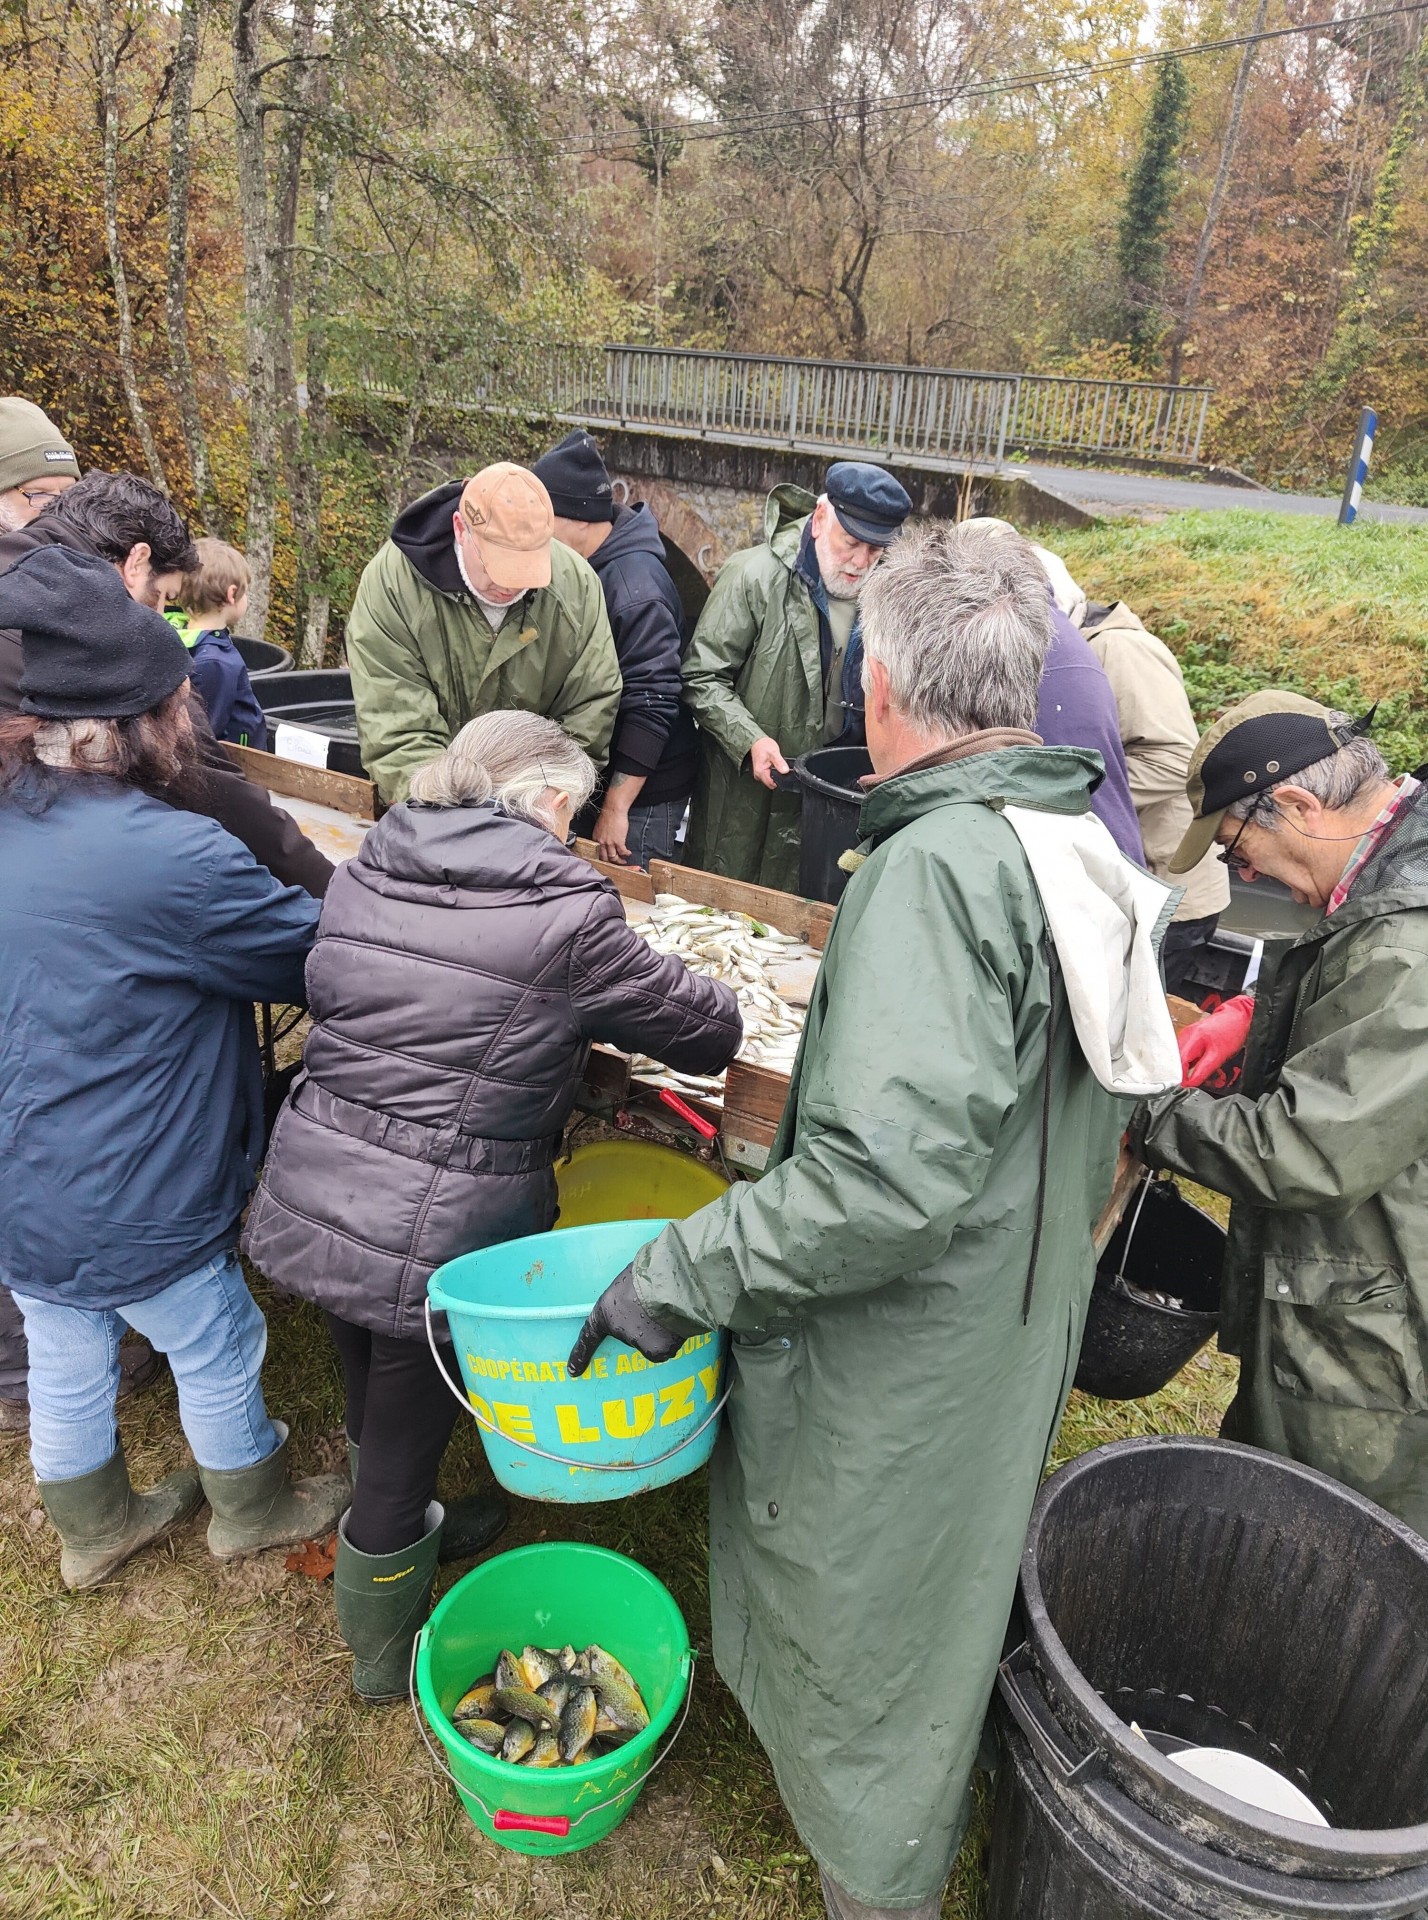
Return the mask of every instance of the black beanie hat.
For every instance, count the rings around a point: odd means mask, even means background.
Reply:
[[[56,544],[34,550],[0,577],[0,628],[20,629],[22,642],[21,711],[44,718],[64,721],[133,717],[155,708],[188,677],[191,657],[175,630],[159,613],[132,600],[116,567],[97,557]]]
[[[587,522],[613,521],[615,510],[611,480],[595,441],[586,430],[576,429],[539,459],[531,469],[546,487],[556,517]]]

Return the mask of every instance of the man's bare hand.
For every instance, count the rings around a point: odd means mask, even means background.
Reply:
[[[751,770],[756,780],[771,789],[776,787],[775,772],[787,774],[790,770],[777,741],[771,737],[761,737],[753,743],[750,753]]]
[[[628,804],[621,804],[607,794],[594,827],[592,836],[597,845],[601,859],[612,864],[629,864],[631,858],[628,843],[630,810]]]

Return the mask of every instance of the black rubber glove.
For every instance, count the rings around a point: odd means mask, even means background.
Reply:
[[[569,1355],[567,1369],[572,1378],[584,1375],[598,1346],[608,1335],[635,1349],[652,1362],[665,1362],[675,1355],[688,1336],[684,1332],[673,1331],[648,1314],[637,1297],[632,1264],[621,1271],[598,1298]]]

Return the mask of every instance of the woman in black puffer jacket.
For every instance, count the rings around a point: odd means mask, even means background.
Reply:
[[[422,1317],[428,1276],[440,1263],[474,1249],[551,1228],[557,1211],[554,1160],[591,1040],[650,1054],[690,1073],[718,1072],[733,1057],[743,1033],[734,993],[653,950],[627,926],[618,894],[594,868],[565,848],[569,818],[590,796],[596,769],[553,720],[503,711],[470,721],[441,756],[413,776],[409,801],[389,811],[330,885],[306,975],[312,1023],[299,1080],[279,1118],[245,1235],[245,1251],[275,1283],[323,1307],[346,1373],[347,1430],[355,1458],[353,1503],[340,1528],[335,1590],[339,1624],[356,1657],[353,1686],[368,1700],[405,1694],[411,1641],[425,1614],[446,1516],[431,1496],[457,1409],[429,1354]],[[465,1502],[463,1550],[489,1543],[505,1520],[500,1501],[487,1495],[475,1518]]]

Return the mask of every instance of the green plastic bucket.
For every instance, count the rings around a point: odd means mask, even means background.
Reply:
[[[447,1375],[451,1389],[477,1421],[489,1464],[500,1486],[523,1498],[560,1503],[608,1501],[667,1484],[705,1464],[713,1449],[725,1392],[726,1333],[706,1332],[693,1335],[668,1362],[653,1363],[612,1337],[601,1343],[585,1376],[571,1380],[565,1361],[599,1293],[668,1222],[660,1219],[597,1223],[535,1235],[478,1250],[439,1267],[428,1280],[428,1339],[439,1364],[430,1315],[444,1313],[463,1379],[465,1397]]]
[[[602,1839],[625,1817],[662,1755],[655,1750],[687,1704],[694,1658],[681,1610],[662,1583],[631,1558],[593,1545],[549,1542],[502,1553],[479,1565],[453,1586],[424,1625],[414,1647],[413,1702],[444,1753],[444,1767],[475,1826],[497,1845],[520,1853],[546,1855],[578,1851]],[[449,1719],[451,1709],[474,1681],[492,1670],[503,1647],[518,1652],[526,1644],[582,1647],[596,1641],[629,1669],[650,1711],[650,1725],[615,1752],[577,1766],[534,1770],[492,1758],[466,1741]]]

